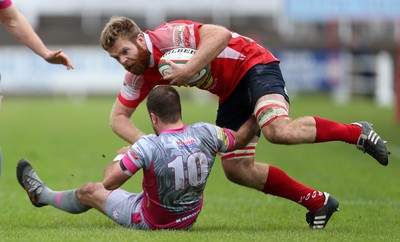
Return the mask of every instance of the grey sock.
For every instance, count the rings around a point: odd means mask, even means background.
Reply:
[[[78,189],[63,191],[53,191],[47,187],[43,186],[36,191],[38,199],[40,203],[48,204],[63,211],[70,213],[77,214],[85,212],[91,208],[80,203],[76,195],[76,190]]]

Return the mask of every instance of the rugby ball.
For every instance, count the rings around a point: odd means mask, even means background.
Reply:
[[[164,76],[171,74],[173,72],[173,68],[168,64],[167,65],[166,60],[170,60],[177,64],[186,64],[192,57],[196,52],[196,50],[195,49],[187,48],[176,48],[167,52],[161,57],[159,62],[158,65],[158,69],[161,75]],[[210,71],[210,68],[208,64],[207,66],[200,71],[189,80],[188,84],[195,84],[200,81],[207,77]]]

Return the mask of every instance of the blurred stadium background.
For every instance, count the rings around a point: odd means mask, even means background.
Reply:
[[[378,106],[391,107],[400,102],[395,100],[396,75],[400,57],[400,1],[394,0],[271,0],[267,2],[262,0],[209,0],[195,1],[173,0],[155,0],[144,2],[140,0],[118,0],[113,2],[102,0],[61,0],[57,1],[43,0],[32,1],[12,0],[18,9],[26,16],[46,44],[51,48],[62,48],[71,58],[75,66],[74,71],[65,71],[64,67],[49,65],[16,41],[0,27],[0,72],[2,76],[1,87],[5,95],[62,95],[75,96],[115,94],[119,89],[124,73],[123,69],[101,49],[98,39],[102,28],[112,15],[124,15],[133,18],[144,30],[153,28],[165,21],[182,18],[186,18],[207,23],[221,24],[241,34],[252,38],[266,47],[282,60],[281,66],[290,94],[323,92],[329,94],[335,102],[345,104],[358,95],[374,98]]]

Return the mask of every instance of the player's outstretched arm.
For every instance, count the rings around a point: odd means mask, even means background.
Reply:
[[[135,108],[129,108],[125,106],[120,102],[118,97],[115,102],[112,110],[110,116],[110,125],[113,132],[126,141],[130,144],[133,144],[145,134],[134,125],[131,120],[131,117],[135,110]]]
[[[44,44],[40,38],[35,32],[30,24],[24,16],[18,11],[14,5],[12,5],[4,9],[0,9],[0,21],[5,27],[14,37],[25,45],[48,62],[54,64],[61,64],[65,65],[69,69],[74,69],[71,60],[60,50],[52,51],[47,48]]]

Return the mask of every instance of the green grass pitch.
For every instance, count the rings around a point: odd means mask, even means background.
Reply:
[[[370,99],[355,99],[347,106],[337,106],[326,96],[298,96],[292,100],[291,116],[316,115],[346,123],[366,120],[372,122],[376,131],[388,142],[388,148],[392,153],[388,167],[380,166],[377,162],[351,145],[340,142],[307,145],[287,146],[270,144],[263,139],[257,146],[257,160],[278,166],[298,181],[320,190],[329,192],[340,201],[340,211],[333,216],[325,230],[320,231],[310,230],[305,221],[306,210],[293,202],[259,192],[230,183],[225,177],[220,162],[216,162],[205,192],[205,204],[196,224],[190,231],[138,231],[121,227],[95,210],[79,215],[71,215],[50,207],[34,208],[15,178],[15,166],[20,157],[29,159],[42,179],[54,190],[72,189],[90,181],[101,181],[104,166],[112,159],[119,148],[126,144],[114,135],[109,127],[109,114],[115,97],[66,98],[58,97],[40,97],[32,98],[4,97],[0,115],[0,143],[3,153],[3,172],[0,178],[0,241],[400,241],[400,127],[394,123],[394,108],[378,108]],[[201,103],[183,100],[183,116],[186,123],[205,121],[213,123],[216,109],[216,101]],[[142,104],[132,121],[144,131],[151,132],[147,114]],[[141,174],[129,181],[123,188],[133,192],[141,191]]]

